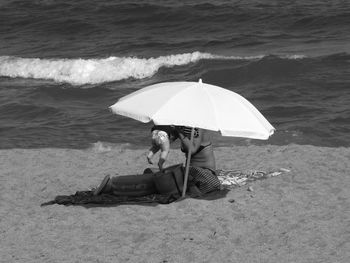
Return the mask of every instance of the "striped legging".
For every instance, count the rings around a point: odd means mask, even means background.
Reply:
[[[190,166],[189,169],[189,173],[191,182],[194,183],[203,194],[216,190],[220,189],[220,182],[218,178],[212,170],[204,168],[192,166]]]

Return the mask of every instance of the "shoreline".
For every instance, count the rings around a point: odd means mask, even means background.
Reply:
[[[141,205],[99,206],[88,209],[81,206],[69,206],[55,205],[40,207],[41,203],[51,200],[57,195],[69,195],[98,184],[106,173],[113,175],[139,174],[147,167],[146,154],[147,148],[134,150],[121,147],[103,151],[92,149],[81,150],[63,149],[22,149],[0,150],[1,172],[0,229],[2,236],[3,262],[71,262],[75,260],[93,262],[259,262],[347,262],[350,255],[349,230],[350,188],[349,170],[350,148],[344,147],[337,148],[294,145],[280,146],[267,145],[263,146],[245,146],[215,148],[218,169],[262,170],[268,172],[284,168],[291,171],[275,177],[249,183],[244,186],[231,189],[224,197],[215,200],[187,199],[167,205]],[[168,165],[184,162],[184,155],[178,150],[171,149]],[[248,192],[248,186],[254,190]]]

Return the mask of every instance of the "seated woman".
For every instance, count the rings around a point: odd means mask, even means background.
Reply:
[[[181,149],[186,155],[186,165],[187,163],[187,153],[191,147],[191,157],[189,169],[189,190],[196,194],[203,194],[220,189],[220,182],[216,175],[216,167],[214,154],[212,144],[209,138],[209,134],[204,130],[195,128],[192,146],[190,138],[191,134],[191,128],[180,126],[182,127],[175,127],[177,135],[181,142]],[[156,193],[153,183],[153,174],[145,174],[141,176],[120,176],[112,177],[106,176],[100,185],[100,186],[95,189],[94,195],[98,195],[102,193],[113,193],[118,195],[139,196]],[[138,188],[128,189],[129,183],[124,180],[131,180],[133,185],[137,185]]]
[[[194,136],[192,144],[190,139],[191,133],[191,128],[181,126],[183,127],[175,127],[178,133],[178,137],[181,141],[181,149],[186,155],[186,164],[187,162],[187,154],[189,150],[191,144],[191,154],[189,170],[189,185],[196,186],[202,194],[204,194],[216,190],[220,189],[220,182],[216,175],[216,167],[215,158],[212,145],[208,131],[201,129],[195,128],[194,132]]]

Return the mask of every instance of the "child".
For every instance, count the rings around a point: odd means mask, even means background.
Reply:
[[[176,139],[176,133],[174,128],[170,126],[160,125],[158,126],[153,126],[151,130],[152,132],[152,146],[149,151],[147,158],[149,164],[153,164],[152,160],[151,160],[154,154],[156,154],[160,149],[160,155],[158,163],[158,166],[161,172],[163,169],[163,165],[167,158],[170,148],[170,143]]]

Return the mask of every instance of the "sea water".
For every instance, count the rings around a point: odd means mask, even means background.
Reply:
[[[68,148],[109,147],[116,144],[126,144],[133,148],[149,145],[151,123],[145,124],[111,113],[108,108],[123,96],[151,84],[166,81],[196,81],[200,78],[206,83],[214,84],[238,93],[254,104],[276,129],[275,134],[267,141],[222,137],[214,132],[213,139],[216,145],[276,144],[283,145],[294,143],[336,147],[350,145],[350,2],[338,0],[272,1],[255,0],[251,1],[205,0],[124,1],[60,0],[5,0],[0,2],[0,148],[32,148],[53,147]]]

